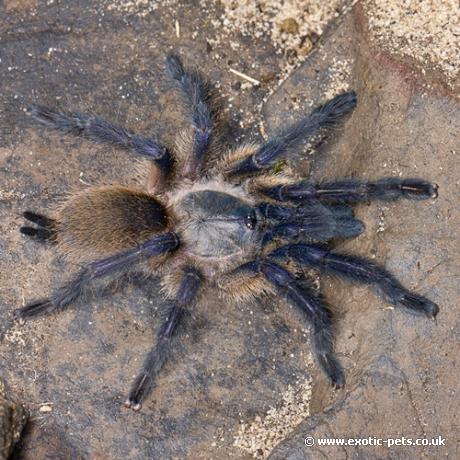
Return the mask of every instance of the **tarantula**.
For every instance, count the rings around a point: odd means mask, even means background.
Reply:
[[[210,86],[198,72],[185,69],[178,56],[170,55],[166,61],[166,71],[181,98],[187,127],[179,133],[175,147],[170,150],[154,138],[140,136],[93,115],[66,113],[38,106],[32,107],[28,113],[42,126],[126,149],[150,161],[146,191],[115,185],[88,188],[70,197],[60,208],[55,219],[26,210],[24,217],[36,225],[21,227],[21,233],[38,239],[57,243],[65,253],[82,264],[78,273],[44,299],[35,301],[15,311],[19,318],[26,319],[62,310],[89,292],[96,283],[140,269],[161,277],[169,301],[156,334],[156,340],[129,392],[125,406],[138,410],[152,388],[159,372],[174,349],[174,345],[184,328],[184,320],[207,285],[235,301],[247,302],[268,294],[278,294],[295,305],[312,328],[312,347],[318,364],[335,388],[345,385],[344,373],[333,351],[331,314],[324,300],[308,283],[301,268],[311,268],[370,285],[394,305],[406,308],[409,312],[434,318],[439,310],[435,303],[406,289],[387,271],[364,259],[341,254],[328,248],[327,243],[336,238],[351,238],[363,232],[364,224],[355,218],[350,203],[373,199],[392,200],[399,198],[424,199],[437,196],[437,186],[420,179],[387,178],[371,182],[348,180],[316,184],[269,172],[277,160],[309,137],[334,125],[355,107],[357,99],[355,92],[343,93],[315,109],[310,114],[259,145],[249,144],[238,147],[223,155],[217,127],[218,123]],[[87,256],[96,261],[82,263]]]

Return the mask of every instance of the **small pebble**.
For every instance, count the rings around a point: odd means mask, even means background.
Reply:
[[[285,33],[293,34],[297,33],[299,29],[299,25],[295,19],[291,17],[292,18],[287,18],[282,21],[280,25],[280,28],[282,32],[287,32]]]

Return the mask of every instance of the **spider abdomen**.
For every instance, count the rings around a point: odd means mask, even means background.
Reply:
[[[111,253],[132,247],[137,244],[147,240],[167,227],[167,215],[164,206],[152,196],[146,193],[120,186],[105,186],[88,189],[74,196],[63,205],[59,213],[57,227],[57,240],[64,247],[64,251],[72,255],[78,251],[86,251],[92,253]]]

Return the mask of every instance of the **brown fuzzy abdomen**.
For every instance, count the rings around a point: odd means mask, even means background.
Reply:
[[[119,186],[105,186],[97,188],[92,188],[79,193],[70,198],[60,209],[57,227],[57,238],[65,253],[75,259],[79,259],[113,253],[133,247],[149,239],[155,234],[164,230],[167,226],[167,217],[165,207],[152,196],[146,193]]]

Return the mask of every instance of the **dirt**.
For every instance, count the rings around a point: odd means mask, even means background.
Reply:
[[[202,459],[289,458],[458,458],[458,337],[459,262],[458,245],[459,143],[460,114],[458,90],[435,65],[404,58],[375,40],[368,10],[359,3],[329,26],[306,59],[281,54],[271,34],[246,35],[231,27],[224,38],[220,25],[228,13],[224,3],[86,1],[10,1],[0,7],[0,44],[2,48],[0,67],[0,236],[0,341],[0,374],[9,395],[31,414],[16,455],[20,459],[65,458],[119,459],[172,458]],[[351,118],[326,141],[306,146],[281,166],[316,179],[346,177],[369,179],[385,176],[416,176],[428,178],[439,185],[439,199],[420,202],[366,203],[357,207],[358,216],[366,223],[367,232],[355,240],[338,244],[337,248],[370,257],[388,268],[409,287],[437,301],[441,309],[436,323],[391,309],[366,288],[323,277],[320,285],[330,303],[335,305],[337,353],[346,371],[347,387],[334,393],[311,359],[308,343],[309,334],[293,310],[278,300],[237,308],[215,298],[212,292],[205,296],[196,318],[197,329],[187,337],[176,360],[166,366],[153,393],[139,414],[124,408],[123,403],[131,381],[152,341],[159,297],[157,281],[136,279],[116,294],[22,326],[13,320],[13,309],[43,295],[72,269],[50,248],[22,238],[18,232],[23,209],[50,211],[70,191],[105,182],[134,183],[138,165],[124,152],[33,128],[23,110],[32,103],[91,111],[143,133],[157,132],[169,143],[177,127],[173,113],[163,109],[173,102],[163,70],[165,55],[173,49],[205,72],[222,95],[222,109],[235,139],[256,140],[296,118],[335,93],[352,87],[358,91],[359,105]],[[358,437],[386,436],[446,437],[446,447],[350,447],[306,448],[305,436]],[[301,33],[303,25],[284,22],[291,14],[276,21],[288,36]],[[231,68],[254,79],[257,84],[230,72]]]

